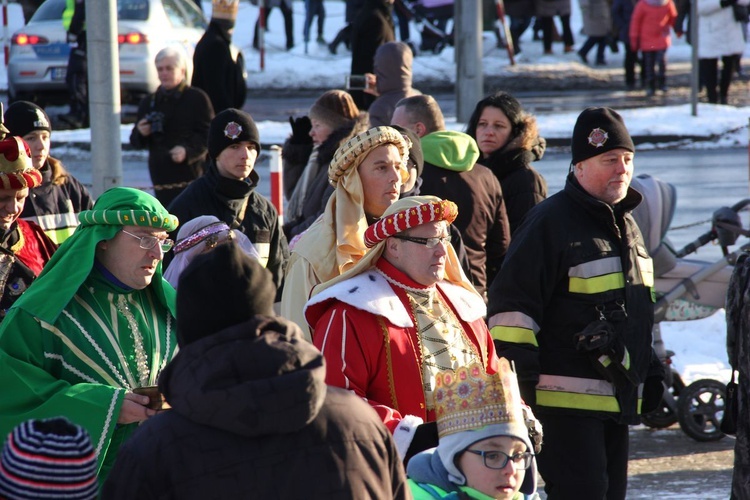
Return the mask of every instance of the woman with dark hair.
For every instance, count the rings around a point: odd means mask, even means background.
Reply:
[[[480,163],[491,169],[498,179],[501,185],[512,235],[526,213],[534,206],[546,198],[548,185],[542,176],[530,164],[541,159],[546,147],[546,141],[539,135],[535,117],[524,111],[517,99],[505,92],[498,92],[479,101],[468,123],[466,133],[475,139],[481,153]]]

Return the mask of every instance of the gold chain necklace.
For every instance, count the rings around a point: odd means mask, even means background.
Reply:
[[[140,387],[149,386],[150,370],[148,364],[148,360],[143,343],[143,336],[140,331],[136,320],[126,300],[124,295],[118,295],[116,302],[117,309],[125,318],[128,324],[130,330],[134,345],[136,365]]]

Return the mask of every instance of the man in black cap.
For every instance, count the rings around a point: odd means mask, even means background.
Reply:
[[[249,113],[231,108],[221,112],[211,121],[208,138],[208,153],[210,160],[203,176],[194,181],[169,205],[169,210],[181,220],[186,222],[198,216],[213,215],[234,229],[242,231],[255,246],[260,255],[259,261],[271,271],[276,287],[280,288],[283,282],[285,265],[289,255],[287,240],[280,226],[278,212],[270,201],[255,191],[260,179],[254,168],[261,146],[257,127]]]
[[[159,388],[172,408],[147,421],[121,449],[114,468],[103,489],[102,499],[161,498],[199,499],[210,498],[327,498],[411,498],[393,438],[369,405],[348,390],[325,386],[326,368],[322,353],[304,339],[297,324],[273,315],[275,289],[269,273],[232,241],[196,258],[180,276],[177,299],[177,339],[180,351],[160,375]],[[221,286],[214,286],[220,276]]]
[[[627,483],[628,425],[640,424],[640,415],[655,408],[661,400],[663,370],[651,346],[653,317],[653,266],[631,212],[643,197],[629,186],[633,174],[635,146],[620,115],[610,108],[588,108],[579,115],[572,137],[572,164],[564,189],[531,209],[513,237],[503,267],[489,290],[489,325],[499,355],[515,362],[523,399],[532,406],[544,428],[545,449],[538,462],[548,499],[589,498],[625,499]]]

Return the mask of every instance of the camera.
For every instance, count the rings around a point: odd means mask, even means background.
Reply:
[[[367,80],[365,75],[346,75],[345,86],[346,90],[365,90],[367,87]]]
[[[151,126],[151,134],[160,134],[164,133],[164,113],[157,111],[153,111],[148,113],[145,118]]]

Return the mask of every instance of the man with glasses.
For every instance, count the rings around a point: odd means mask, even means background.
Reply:
[[[9,312],[0,329],[0,387],[6,388],[0,398],[0,435],[5,436],[18,423],[27,419],[63,416],[88,430],[97,451],[100,481],[105,478],[120,445],[141,422],[157,413],[148,407],[150,397],[134,393],[136,389],[156,385],[160,372],[176,352],[174,324],[175,290],[162,278],[161,260],[173,243],[166,236],[177,227],[178,221],[152,196],[136,189],[113,188],[100,196],[93,208],[79,215],[80,225],[58,250],[38,278]]]
[[[407,461],[414,453],[437,445],[436,415],[432,397],[437,372],[478,363],[490,373],[495,373],[497,360],[493,344],[484,321],[486,309],[483,299],[467,279],[450,244],[448,225],[456,218],[457,210],[455,203],[431,196],[416,196],[402,199],[390,206],[381,218],[366,230],[363,241],[370,249],[355,266],[345,273],[315,288],[305,310],[306,319],[315,332],[313,341],[327,359],[327,384],[348,389],[364,399],[374,408],[394,435],[401,457]]]

